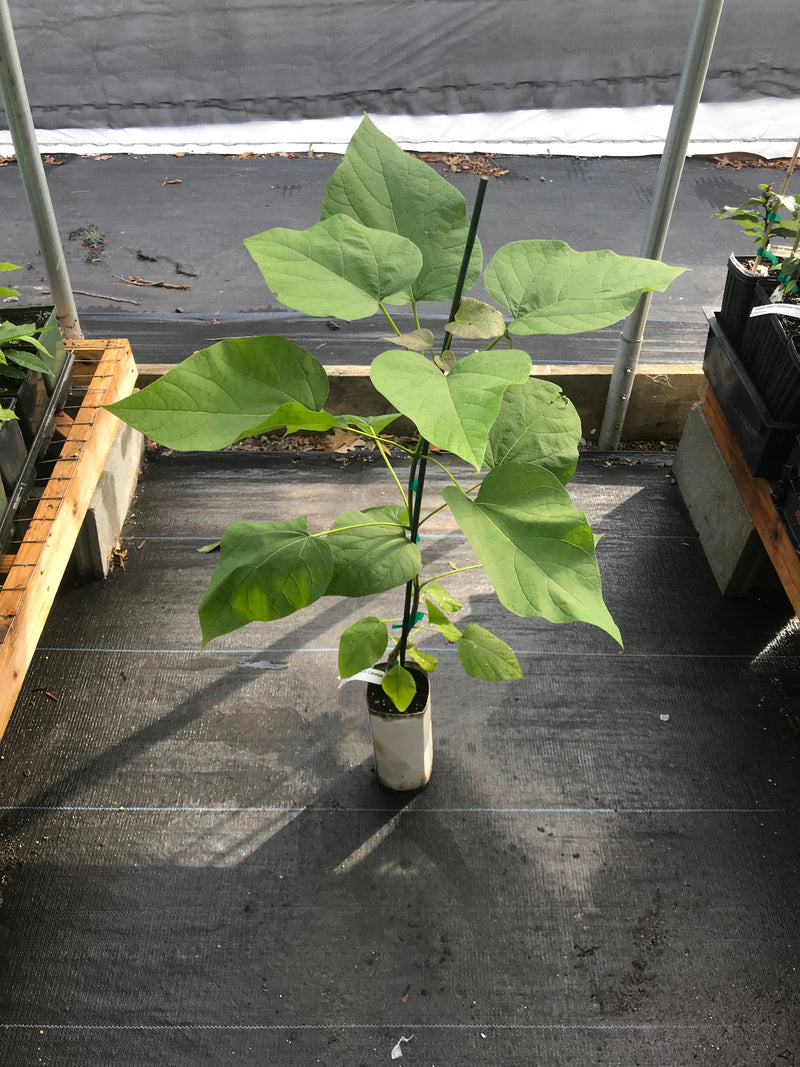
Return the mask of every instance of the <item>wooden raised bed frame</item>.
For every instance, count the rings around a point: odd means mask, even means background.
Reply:
[[[131,394],[136,382],[137,369],[127,340],[87,340],[68,343],[76,351],[73,368],[74,391],[86,391],[74,418],[63,412],[57,417],[56,434],[63,442],[44,492],[22,542],[0,560],[0,729],[0,737],[7,725],[61,581],[120,423],[101,406]]]

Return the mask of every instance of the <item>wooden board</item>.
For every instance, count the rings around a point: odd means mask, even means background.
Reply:
[[[772,485],[767,480],[754,477],[750,472],[732,435],[718,400],[709,386],[704,395],[703,409],[721,452],[730,471],[741,497],[790,601],[796,614],[800,615],[800,561],[779,517],[771,497]]]
[[[0,595],[0,737],[11,714],[119,425],[118,420],[100,406],[130,394],[136,383],[137,370],[127,340],[83,341],[71,343],[75,350],[73,396],[84,394],[77,410],[58,419],[57,430],[64,442],[24,538],[13,554],[0,561],[3,585]]]

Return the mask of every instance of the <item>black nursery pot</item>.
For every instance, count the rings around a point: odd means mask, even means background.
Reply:
[[[777,278],[753,274],[749,267],[756,261],[754,256],[738,257],[731,253],[727,265],[727,272],[721,307],[717,317],[718,321],[730,343],[738,347],[749,319],[750,312],[754,303],[756,287],[759,283],[771,294],[778,285]]]
[[[795,422],[800,421],[800,320],[786,318],[776,313],[749,318],[741,340],[740,356],[768,409],[775,418],[782,421]],[[757,286],[753,306],[758,307],[768,305],[770,292],[761,286]]]
[[[712,317],[709,323],[709,332],[703,363],[704,373],[724,414],[729,427],[750,472],[755,477],[774,479],[779,476],[800,429],[800,418],[792,422],[779,420],[767,406],[716,318]]]

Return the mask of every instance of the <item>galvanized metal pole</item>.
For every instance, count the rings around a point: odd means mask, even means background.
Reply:
[[[82,339],[76,307],[36,136],[9,12],[7,0],[0,0],[0,81],[10,130],[46,268],[60,328],[65,339]],[[11,255],[13,250],[3,250],[6,255]]]
[[[641,257],[661,259],[687,153],[688,145],[697,108],[704,85],[724,0],[700,0],[696,19],[661,160],[650,220],[642,246]],[[651,301],[653,293],[644,293],[625,323],[621,334],[598,441],[598,448],[612,450],[618,448],[632,389]]]

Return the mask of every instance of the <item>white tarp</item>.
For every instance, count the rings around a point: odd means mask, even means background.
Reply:
[[[410,150],[448,152],[492,152],[525,155],[626,156],[661,154],[671,114],[670,105],[624,108],[592,108],[450,115],[412,116],[374,115],[381,129]],[[179,152],[233,154],[245,152],[341,152],[351,137],[359,117],[302,120],[108,129],[43,129],[38,131],[40,149],[47,153],[95,154],[101,152],[148,154]],[[790,157],[800,131],[800,105],[797,101],[762,98],[736,103],[706,103],[699,106],[689,148],[690,156],[745,152],[769,158]],[[14,151],[9,134],[0,130],[0,155]]]

